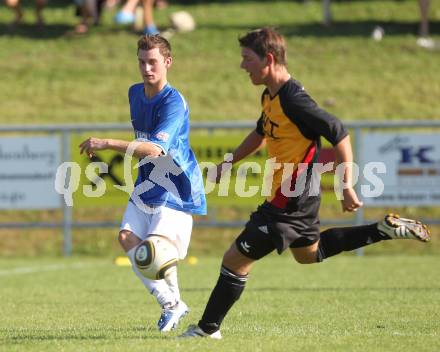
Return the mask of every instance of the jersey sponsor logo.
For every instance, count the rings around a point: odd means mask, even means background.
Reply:
[[[135,135],[137,139],[150,139],[150,134],[146,132],[137,130],[135,130]]]
[[[169,138],[169,134],[168,133],[164,131],[162,131],[158,132],[155,136],[158,140],[165,142],[167,142]]]
[[[245,252],[249,253],[250,251],[251,246],[245,241],[241,242],[240,241],[240,245]]]
[[[274,122],[263,112],[262,114],[263,118],[263,127],[265,134],[274,139],[279,139],[279,137],[276,137],[275,132],[275,131],[279,126],[280,125]]]

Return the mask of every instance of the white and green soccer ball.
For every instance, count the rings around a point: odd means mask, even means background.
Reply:
[[[139,244],[135,252],[135,264],[141,274],[147,278],[153,280],[158,280],[163,279],[172,272],[176,270],[178,259],[178,252],[176,246],[166,238],[159,236],[150,236]]]

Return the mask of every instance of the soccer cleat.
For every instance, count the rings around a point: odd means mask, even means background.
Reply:
[[[144,35],[154,35],[159,34],[159,31],[155,25],[153,24],[154,25],[149,25],[144,27],[143,32]]]
[[[187,305],[181,300],[175,307],[171,308],[163,308],[161,316],[157,324],[159,331],[163,332],[167,332],[175,329],[180,321],[184,316],[188,314],[189,310]]]
[[[215,339],[220,339],[223,337],[222,336],[219,329],[215,332],[211,334],[205,333],[199,326],[195,325],[190,325],[184,333],[179,336],[179,338],[203,337],[205,337]]]
[[[378,229],[381,234],[391,238],[392,239],[415,239],[424,242],[428,242],[430,239],[430,232],[427,226],[418,221],[410,219],[402,218],[396,214],[389,214],[385,216],[384,220],[378,223]]]

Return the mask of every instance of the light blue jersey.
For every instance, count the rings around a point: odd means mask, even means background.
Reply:
[[[175,89],[167,84],[160,92],[150,99],[145,96],[143,82],[129,87],[129,98],[131,119],[135,134],[137,140],[150,142],[160,147],[163,151],[163,155],[157,158],[143,158],[140,163],[139,173],[135,185],[135,192],[140,194],[141,201],[147,205],[163,205],[173,209],[196,214],[206,214],[206,202],[202,176],[195,156],[189,145],[189,108],[182,95]]]

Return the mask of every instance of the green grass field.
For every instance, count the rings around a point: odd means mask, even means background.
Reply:
[[[158,333],[155,326],[160,312],[152,298],[148,296],[129,267],[118,267],[110,261],[80,258],[27,260],[15,259],[0,259],[0,280],[2,288],[0,331],[0,351],[7,351],[254,351],[431,351],[438,351],[440,347],[440,292],[438,258],[430,256],[415,257],[403,256],[364,258],[345,256],[328,260],[323,264],[307,266],[296,264],[286,255],[280,256],[272,255],[256,265],[241,299],[233,308],[223,324],[223,341],[176,339],[188,324],[197,322],[217,277],[220,258],[200,257],[198,264],[193,265],[183,262],[179,265],[182,296],[192,309],[177,330],[167,335]]]

